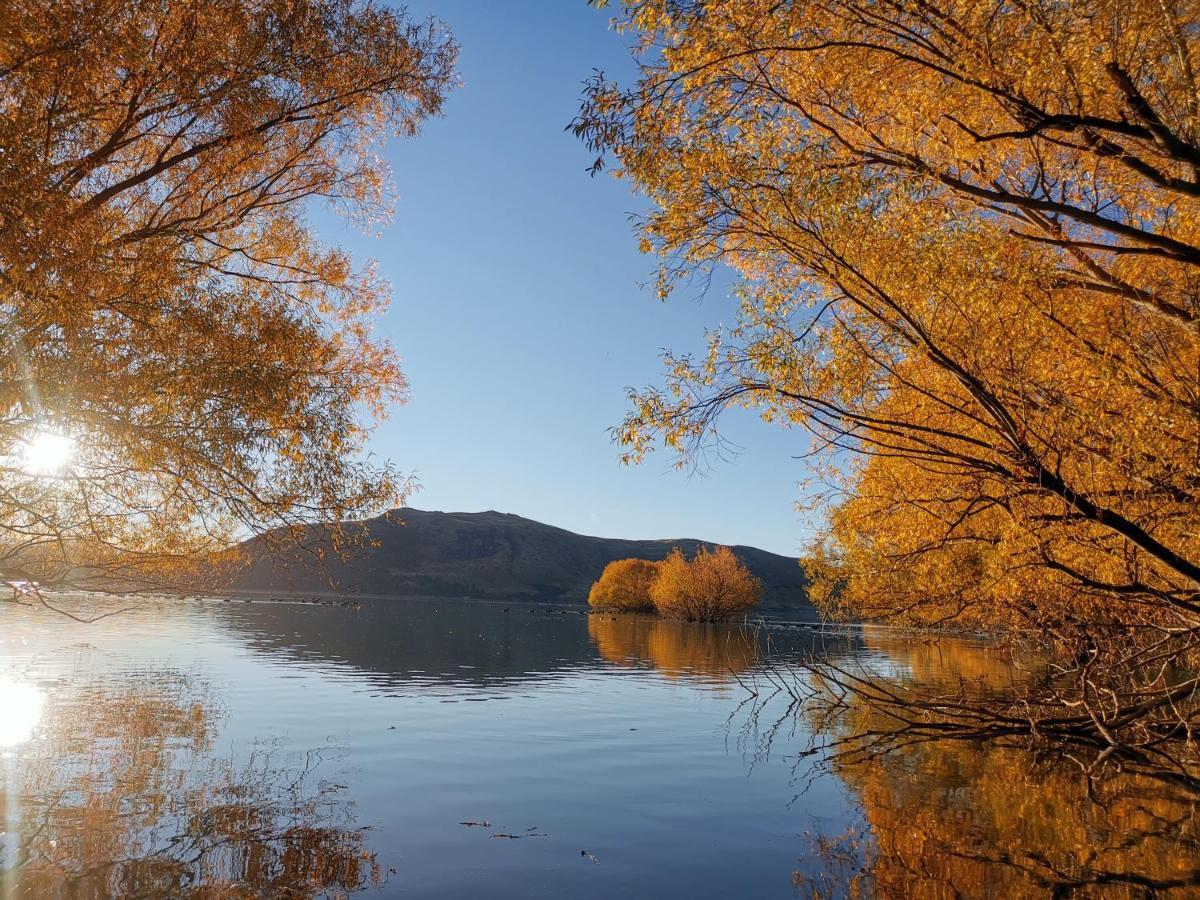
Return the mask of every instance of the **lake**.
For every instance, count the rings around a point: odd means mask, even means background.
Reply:
[[[377,897],[520,898],[887,896],[1189,896],[1200,882],[1195,794],[1180,778],[1106,765],[1101,779],[1086,755],[960,741],[910,743],[886,754],[836,760],[822,748],[842,729],[892,727],[852,708],[837,725],[813,717],[772,686],[808,676],[798,663],[810,653],[879,671],[896,684],[968,685],[980,691],[1016,676],[1006,654],[982,640],[942,639],[871,629],[705,626],[513,604],[417,600],[342,606],[237,601],[152,603],[88,625],[46,611],[0,606],[0,898],[373,896]]]

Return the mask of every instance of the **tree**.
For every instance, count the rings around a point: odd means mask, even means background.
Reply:
[[[607,564],[600,577],[591,587],[588,597],[589,604],[595,608],[622,611],[648,611],[654,608],[650,595],[650,588],[657,574],[660,563],[641,559],[630,558],[613,561]]]
[[[624,89],[599,76],[589,84],[575,131],[653,201],[640,229],[644,249],[662,254],[662,294],[722,263],[741,273],[736,326],[713,334],[704,359],[668,355],[667,386],[639,391],[617,437],[633,462],[661,443],[693,463],[719,440],[718,419],[728,407],[753,407],[768,421],[806,429],[820,479],[832,481],[829,528],[820,548],[829,602],[849,615],[1037,629],[1089,660],[1075,672],[1082,693],[1103,683],[1118,693],[1117,708],[1143,710],[1150,693],[1170,707],[1162,659],[1187,660],[1200,646],[1200,146],[1195,4],[909,3],[639,0],[622,4],[621,26],[637,34],[639,81]]]
[[[281,525],[352,518],[398,503],[408,484],[391,464],[363,460],[360,451],[371,424],[407,392],[393,349],[369,331],[389,292],[371,271],[319,240],[304,216],[311,203],[323,201],[360,225],[376,224],[388,211],[387,168],[373,151],[389,129],[408,136],[439,110],[451,82],[456,46],[438,22],[418,23],[371,0],[113,0],[15,1],[0,11],[0,327],[6,345],[0,376],[0,575],[61,585],[145,574],[146,566],[214,553],[235,537]]]
[[[677,547],[660,565],[658,575],[649,591],[656,610],[662,615],[694,622],[713,622],[727,620],[753,607],[760,600],[761,584],[728,547],[719,547],[711,551],[701,545],[689,561]]]

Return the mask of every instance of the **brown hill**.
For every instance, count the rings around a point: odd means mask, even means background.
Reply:
[[[405,508],[365,523],[373,546],[358,551],[352,560],[314,565],[312,554],[300,548],[254,553],[256,560],[237,580],[235,589],[256,591],[322,593],[331,591],[378,596],[438,596],[585,603],[588,588],[609,561],[626,557],[662,560],[674,546],[690,553],[706,542],[694,539],[658,540],[626,540],[586,536],[513,515],[491,511],[479,513],[444,513]],[[806,596],[804,574],[797,560],[750,547],[736,546],[732,549],[764,584],[763,612],[803,618],[815,618]],[[308,539],[316,543],[323,535],[322,529],[314,528]],[[251,550],[262,550],[262,539],[254,539]]]

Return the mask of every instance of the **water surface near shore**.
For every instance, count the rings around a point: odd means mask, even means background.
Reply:
[[[769,689],[767,676],[803,677],[792,665],[809,653],[870,666],[897,681],[977,685],[1012,677],[1005,655],[984,642],[873,631],[697,626],[654,619],[464,601],[380,601],[359,608],[279,603],[153,603],[92,624],[79,624],[42,610],[0,607],[0,898],[55,896],[335,896],[358,891],[380,897],[784,897],[811,894],[1039,896],[1073,884],[1089,893],[1134,896],[1148,889],[1190,891],[1198,865],[1190,794],[1168,783],[1131,774],[1107,803],[1076,765],[1016,748],[921,745],[846,768],[810,750],[831,736]]]

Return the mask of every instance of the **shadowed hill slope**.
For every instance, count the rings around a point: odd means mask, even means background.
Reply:
[[[546,602],[586,603],[587,590],[610,560],[628,557],[661,560],[676,546],[691,554],[703,541],[692,539],[666,540],[626,540],[586,536],[512,515],[490,511],[481,513],[444,513],[405,508],[366,523],[372,546],[359,551],[349,562],[329,561],[321,568],[313,564],[312,555],[298,547],[262,555],[236,580],[235,589],[261,591],[346,592],[366,595],[470,597],[484,599],[518,598]],[[764,611],[812,617],[804,588],[805,578],[797,560],[750,547],[738,546],[731,548],[764,583]],[[310,535],[315,541],[322,536],[318,528]]]

